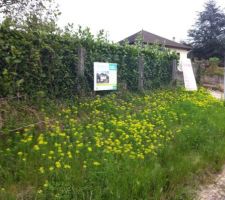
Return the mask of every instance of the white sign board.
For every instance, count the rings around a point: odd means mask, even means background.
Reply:
[[[94,91],[109,90],[117,90],[117,64],[115,63],[108,63],[94,62]]]
[[[192,62],[183,62],[182,64],[182,68],[184,80],[184,82],[186,90],[190,91],[194,91],[197,90],[197,86],[193,71],[193,69],[191,63]]]

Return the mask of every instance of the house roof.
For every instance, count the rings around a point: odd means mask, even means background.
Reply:
[[[170,40],[167,39],[157,35],[151,33],[146,31],[142,30],[120,41],[119,43],[122,44],[126,41],[128,41],[129,44],[134,44],[137,38],[141,36],[143,39],[143,43],[146,44],[156,44],[165,45],[165,47],[178,49],[191,50],[191,47],[174,41]]]

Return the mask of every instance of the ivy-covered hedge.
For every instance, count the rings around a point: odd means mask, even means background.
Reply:
[[[12,28],[7,21],[0,25],[0,96],[14,95],[19,93],[33,95],[46,95],[52,97],[70,97],[79,93],[77,83],[82,81],[87,93],[93,91],[93,62],[109,62],[118,63],[118,81],[119,89],[125,84],[129,90],[137,90],[138,80],[138,57],[142,55],[144,59],[144,89],[155,88],[170,82],[172,74],[172,60],[176,58],[176,55],[166,50],[156,46],[142,48],[137,46],[113,44],[108,42],[100,36],[95,39],[88,30],[75,32],[67,31],[62,32],[58,31],[51,32],[41,29],[31,29],[23,30]],[[85,79],[81,80],[77,77],[76,68],[78,61],[78,49],[83,46],[86,50],[85,65]]]

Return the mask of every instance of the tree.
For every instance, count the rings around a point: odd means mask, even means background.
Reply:
[[[207,59],[214,56],[216,57],[223,58],[224,51],[225,49],[224,45],[222,45],[219,39],[219,37],[225,33],[225,15],[222,11],[220,7],[215,4],[217,3],[213,0],[208,0],[210,1],[206,2],[204,11],[200,12],[199,12],[197,21],[196,22],[193,29],[189,30],[188,34],[190,43],[191,44],[193,48],[192,52],[192,56],[195,57]]]
[[[25,24],[40,23],[45,23],[54,22],[57,18],[57,17],[60,13],[57,6],[54,1],[55,0],[4,0],[0,1],[0,13],[2,13],[4,18],[9,18],[14,21],[17,25]]]

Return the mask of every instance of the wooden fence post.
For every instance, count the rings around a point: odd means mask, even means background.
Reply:
[[[77,73],[77,86],[78,94],[83,95],[85,92],[85,79],[84,75],[85,67],[85,59],[86,51],[84,47],[79,47],[78,50],[78,56]]]
[[[84,70],[85,56],[86,53],[85,48],[81,47],[78,49],[78,60],[77,75],[80,76],[84,76]]]
[[[177,76],[176,78],[177,70],[177,61],[174,59],[172,62],[172,83],[176,85],[176,80]]]
[[[144,60],[143,56],[139,56],[138,61],[138,72],[139,76],[138,77],[138,90],[143,91],[144,89]]]

